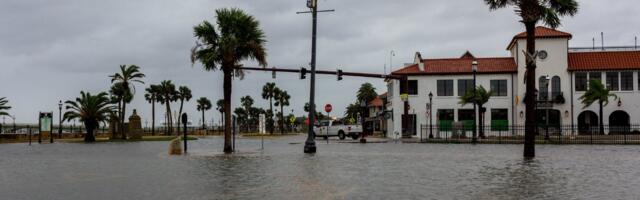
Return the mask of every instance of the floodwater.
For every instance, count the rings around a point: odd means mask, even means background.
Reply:
[[[260,150],[260,139],[239,139],[237,146],[239,153],[232,155],[221,154],[222,138],[213,137],[190,142],[191,154],[184,156],[167,156],[168,142],[108,143],[85,144],[75,143],[33,144],[0,144],[0,199],[89,199],[93,200],[110,199],[343,199],[637,199],[640,195],[640,146],[537,145],[537,159],[525,161],[521,156],[523,145],[420,144],[382,143],[352,144],[318,141],[318,154],[308,155],[302,153],[304,136],[265,140],[265,150]]]

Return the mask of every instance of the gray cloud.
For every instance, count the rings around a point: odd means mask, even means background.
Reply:
[[[19,122],[34,122],[38,111],[56,111],[58,100],[73,99],[82,90],[93,92],[106,91],[110,84],[107,76],[115,72],[119,64],[137,64],[147,75],[146,82],[154,84],[166,79],[172,80],[177,84],[192,87],[194,98],[205,96],[214,101],[222,97],[220,73],[204,71],[199,65],[190,66],[189,50],[194,43],[191,27],[205,20],[214,21],[214,9],[225,7],[239,7],[258,18],[266,34],[269,66],[297,68],[308,64],[310,55],[311,15],[294,13],[306,10],[305,1],[281,0],[217,0],[213,1],[201,0],[180,1],[172,0],[103,1],[91,0],[63,0],[57,1],[35,0],[5,0],[0,2],[0,96],[8,96]],[[331,70],[339,67],[346,71],[382,73],[384,65],[389,65],[389,51],[393,50],[397,53],[393,60],[395,70],[404,62],[411,62],[416,51],[421,51],[424,57],[456,57],[468,50],[479,56],[508,56],[505,47],[514,34],[523,30],[511,8],[491,12],[480,0],[456,0],[350,1],[322,0],[319,5],[324,9],[337,9],[332,13],[319,14],[318,51],[318,69]],[[564,18],[561,30],[574,33],[571,46],[590,46],[592,37],[598,38],[601,31],[605,32],[607,45],[632,45],[634,36],[640,34],[640,17],[637,10],[639,4],[636,0],[600,1],[581,1],[581,10],[574,18]],[[297,74],[278,74],[276,79],[271,79],[271,73],[250,72],[243,81],[234,81],[234,101],[245,95],[252,95],[258,106],[267,107],[267,101],[260,99],[261,86],[269,81],[292,93],[292,106],[286,110],[300,114],[308,95],[308,80],[300,81]],[[353,101],[358,86],[364,82],[372,82],[380,92],[386,91],[385,83],[377,79],[349,78],[337,83],[334,76],[318,76],[318,105],[332,103],[336,114],[341,115],[346,105]],[[142,92],[145,85],[138,85],[136,98],[129,108],[137,108],[146,120],[150,120],[150,106],[144,101]],[[195,116],[195,100],[185,104],[186,111]],[[220,119],[217,112],[209,112],[207,119]],[[247,61],[244,65],[255,66],[255,62]],[[163,115],[158,111],[157,119]]]

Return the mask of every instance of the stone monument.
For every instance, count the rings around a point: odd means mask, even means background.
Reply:
[[[141,139],[142,137],[143,132],[141,124],[141,119],[137,114],[136,108],[135,110],[134,108],[133,113],[129,118],[129,121],[127,125],[128,125],[127,134],[129,137],[129,139]]]

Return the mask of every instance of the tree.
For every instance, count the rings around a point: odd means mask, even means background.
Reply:
[[[325,119],[326,116],[321,112],[316,111],[316,120],[321,120]],[[307,103],[305,103],[303,110],[308,113],[309,111],[310,113],[310,109],[308,101]],[[317,106],[316,107],[317,109]]]
[[[284,125],[285,121],[283,111],[284,113],[284,106],[289,106],[290,104],[289,100],[290,100],[291,97],[286,91],[282,90],[276,90],[275,99],[276,99],[275,106],[280,106],[280,128],[281,134],[284,134]]]
[[[344,114],[344,118],[351,122],[356,120],[358,118],[358,114],[361,113],[361,109],[362,109],[359,104],[359,103],[355,102],[357,103],[352,103],[347,106]]]
[[[202,125],[203,130],[207,130],[206,129],[205,123],[206,125],[205,116],[205,111],[210,110],[212,107],[211,101],[205,97],[202,97],[197,100],[197,110],[202,112]]]
[[[493,93],[492,91],[488,91],[482,86],[478,86],[475,91],[476,91],[475,95],[473,90],[468,90],[464,95],[460,97],[460,102],[461,106],[465,106],[467,104],[472,104],[476,101],[479,111],[479,116],[480,116],[478,121],[479,125],[479,137],[481,138],[485,138],[483,126],[484,126],[484,115],[487,109],[482,106],[487,103]]]
[[[535,44],[535,27],[537,23],[541,21],[552,28],[556,28],[561,24],[559,16],[572,16],[576,14],[578,9],[578,3],[574,0],[484,0],[491,10],[495,10],[509,6],[515,6],[516,12],[521,18],[520,22],[524,24],[526,31],[526,53],[530,56],[525,56],[526,67],[525,78],[526,91],[525,96],[526,115],[525,120],[525,130],[524,157],[530,158],[535,157],[536,111],[535,113],[535,96],[536,64],[534,56],[536,51]]]
[[[123,110],[123,103],[129,103],[132,101],[133,97],[129,88],[126,88],[122,82],[117,82],[112,85],[109,91],[111,95],[110,99],[111,103],[116,104],[117,102],[117,117],[109,117],[118,123],[115,124],[117,128],[111,129],[113,130],[112,134],[112,138],[115,138],[115,131],[122,133],[126,140],[126,135],[124,135],[124,126],[123,121],[124,117]]]
[[[609,97],[614,97],[614,100],[617,100],[618,96],[610,92],[610,90],[603,85],[600,80],[591,80],[589,83],[589,87],[587,91],[579,98],[584,105],[583,109],[588,107],[594,103],[594,102],[598,102],[599,110],[599,132],[602,136],[604,134],[603,117],[603,107],[609,104]]]
[[[99,128],[99,123],[107,120],[110,113],[112,113],[113,107],[108,97],[108,93],[102,92],[97,95],[92,95],[87,92],[81,91],[81,96],[74,101],[69,100],[65,102],[67,111],[64,114],[64,120],[69,121],[76,119],[78,119],[84,124],[87,131],[84,140],[86,142],[95,142],[94,130]]]
[[[176,97],[179,101],[180,99],[180,106],[179,110],[178,117],[182,116],[183,106],[184,101],[189,101],[192,97],[191,91],[188,87],[184,86],[180,86],[176,94]],[[178,124],[178,129],[179,131],[180,127]]]
[[[357,100],[358,102],[362,102],[363,100],[367,103],[375,99],[378,95],[375,90],[376,89],[372,84],[368,83],[363,83],[357,92]]]
[[[262,94],[262,98],[266,100],[269,100],[269,115],[267,118],[267,123],[269,127],[270,134],[273,134],[274,125],[273,116],[274,116],[273,109],[273,100],[275,96],[277,91],[280,89],[276,87],[275,83],[271,82],[267,82],[263,87]]]
[[[216,109],[219,113],[220,111],[221,117],[221,123],[224,124],[225,116],[227,115],[224,115],[225,110],[225,106],[224,99],[219,99],[216,103]]]
[[[9,101],[5,98],[7,97],[4,97],[0,98],[0,116],[9,116],[9,113],[8,115],[7,111],[12,108],[11,107],[7,105]]]
[[[249,59],[255,60],[263,67],[267,66],[265,45],[266,41],[263,31],[259,28],[259,22],[253,17],[247,14],[242,10],[234,8],[230,9],[223,8],[216,10],[217,25],[217,29],[210,23],[206,21],[194,27],[194,35],[198,39],[195,47],[192,49],[191,58],[192,64],[199,60],[203,65],[205,70],[222,70],[223,74],[223,80],[225,119],[225,136],[224,153],[230,153],[233,151],[231,145],[231,106],[232,78],[234,75],[242,79],[244,74],[241,68],[242,66],[241,61]]]
[[[251,117],[251,116],[249,113],[251,110],[254,100],[248,95],[243,97],[242,97],[240,101],[241,101],[242,109],[244,112],[246,119],[243,120],[244,123],[242,123],[247,131],[249,131],[250,127],[249,128]]]
[[[157,102],[158,90],[159,90],[157,85],[150,85],[149,87],[145,89],[146,93],[145,94],[145,98],[152,106],[152,125],[151,127],[152,135],[155,135],[155,103]]]
[[[165,80],[161,82],[161,83],[158,87],[158,94],[157,99],[161,104],[165,104],[166,108],[166,119],[167,133],[168,135],[172,134],[173,128],[173,121],[171,113],[170,103],[177,100],[177,92],[175,88],[175,85],[169,80]]]
[[[128,91],[127,93],[131,94],[131,98],[132,100],[135,93],[135,88],[133,83],[138,83],[145,84],[141,79],[146,76],[142,73],[141,73],[138,66],[134,65],[130,65],[128,66],[124,65],[120,65],[120,72],[116,73],[110,77],[112,83],[120,83],[121,87]],[[122,139],[126,139],[126,134],[124,131],[124,122],[126,117],[125,112],[126,114],[126,104],[127,102],[125,98],[122,99],[121,117],[121,125]]]

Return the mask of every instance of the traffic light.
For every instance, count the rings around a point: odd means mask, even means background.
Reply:
[[[301,67],[300,72],[300,79],[305,79],[306,77],[307,69],[303,67]]]
[[[342,70],[338,69],[337,72],[337,80],[339,81],[343,79],[342,76],[342,72],[343,74]]]
[[[275,67],[273,67],[274,70],[272,72],[272,78],[275,79],[276,79],[276,74]]]

